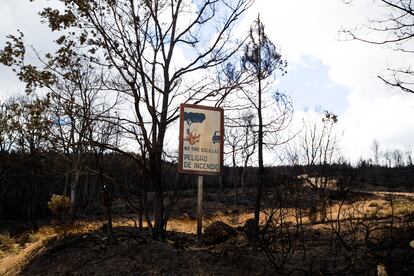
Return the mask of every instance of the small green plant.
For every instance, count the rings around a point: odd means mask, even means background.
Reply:
[[[65,216],[69,215],[69,213],[71,205],[69,197],[66,196],[53,194],[50,201],[47,203],[49,209],[53,214],[58,215]]]
[[[53,194],[50,201],[48,203],[48,207],[51,212],[56,216],[58,224],[62,227],[58,227],[64,232],[64,236],[66,237],[67,231],[67,226],[69,225],[71,204],[69,197],[66,196]]]
[[[15,247],[17,246],[16,243],[15,239],[12,237],[11,237],[9,233],[0,233],[0,250],[5,251],[14,251],[18,248]]]
[[[35,233],[33,232],[24,232],[16,237],[15,240],[19,245],[24,246],[28,243],[32,243],[38,240]]]

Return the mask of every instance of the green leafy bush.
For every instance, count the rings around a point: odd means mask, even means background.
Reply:
[[[55,227],[58,232],[63,232],[63,234],[66,238],[69,224],[70,224],[70,215],[71,203],[69,197],[67,196],[53,194],[50,201],[48,203],[48,207],[51,211],[52,213],[56,215],[57,219]]]
[[[47,203],[49,209],[52,213],[56,215],[60,215],[63,217],[69,215],[70,210],[71,206],[70,200],[68,196],[59,195],[53,194],[50,201]]]

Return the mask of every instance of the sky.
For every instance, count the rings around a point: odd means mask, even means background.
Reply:
[[[239,32],[244,32],[259,14],[269,37],[279,48],[283,56],[288,62],[288,73],[278,79],[278,89],[292,96],[297,121],[316,110],[328,110],[338,115],[339,120],[338,127],[341,131],[340,144],[344,158],[356,163],[361,157],[370,158],[373,154],[371,148],[374,138],[379,142],[381,150],[398,148],[404,150],[414,145],[414,95],[400,92],[385,85],[378,77],[389,66],[397,67],[407,63],[407,57],[400,52],[393,51],[383,46],[372,45],[356,41],[342,41],[339,34],[341,30],[361,27],[368,19],[384,15],[386,11],[374,4],[372,0],[356,0],[350,5],[346,5],[340,0],[272,0],[257,0],[253,7],[245,14],[239,24]],[[16,34],[17,28],[25,32],[25,41],[43,52],[50,51],[55,34],[51,34],[46,25],[41,24],[37,13],[45,1],[16,0],[12,1],[0,0],[0,48],[4,46],[7,34]],[[8,68],[0,67],[0,99],[4,99],[12,95],[23,93],[24,87]]]
[[[405,94],[386,85],[378,78],[389,65],[397,67],[407,64],[407,56],[400,52],[396,52],[384,46],[372,45],[357,41],[344,41],[339,34],[341,30],[358,28],[367,23],[369,18],[382,17],[387,11],[368,0],[356,0],[350,5],[345,5],[342,0],[282,1],[269,1],[259,0],[247,16],[246,21],[252,21],[259,13],[269,37],[281,50],[282,54],[289,62],[288,74],[280,79],[279,88],[292,96],[297,117],[305,117],[315,109],[328,110],[338,115],[339,121],[338,126],[343,132],[340,141],[343,156],[354,163],[363,158],[372,158],[371,146],[374,139],[378,141],[382,150],[398,148],[404,151],[413,145],[414,129],[414,94]]]

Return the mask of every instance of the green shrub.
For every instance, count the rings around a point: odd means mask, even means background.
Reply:
[[[53,194],[50,201],[47,203],[49,209],[53,214],[62,216],[63,217],[69,215],[71,205],[69,197],[66,196]]]
[[[66,237],[69,224],[70,224],[70,215],[69,217],[71,207],[71,203],[69,197],[60,195],[53,194],[50,201],[48,203],[48,207],[51,211],[51,212],[57,216],[57,222],[58,222],[55,227],[56,227],[57,232],[63,232],[64,237]]]
[[[22,246],[26,245],[28,243],[32,243],[36,241],[37,241],[36,235],[32,232],[24,232],[15,238],[16,242]]]
[[[15,240],[13,237],[11,237],[9,233],[0,233],[0,249],[6,251],[13,251],[15,248],[16,241]]]

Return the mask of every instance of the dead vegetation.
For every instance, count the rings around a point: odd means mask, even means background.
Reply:
[[[319,274],[323,275],[348,273],[357,274],[376,275],[379,268],[386,271],[391,275],[410,275],[414,270],[414,250],[409,246],[413,238],[414,224],[413,214],[414,202],[413,197],[390,194],[384,195],[352,193],[341,199],[329,199],[322,205],[320,191],[292,189],[285,187],[267,192],[266,205],[261,215],[260,246],[257,251],[252,251],[252,213],[248,191],[244,197],[239,195],[239,202],[247,204],[234,205],[222,203],[231,200],[232,193],[207,193],[205,205],[204,240],[202,247],[196,247],[195,236],[196,226],[195,199],[190,192],[178,201],[167,226],[167,237],[165,242],[154,241],[145,223],[141,231],[137,225],[137,215],[125,215],[126,208],[118,205],[120,212],[115,212],[113,227],[116,239],[109,240],[105,222],[92,216],[80,219],[69,225],[64,233],[59,225],[41,227],[37,232],[24,232],[16,235],[0,234],[0,274],[12,275],[67,274],[130,274],[138,273],[154,275],[164,274],[207,275],[227,274],[232,275],[252,274],[257,275],[290,274],[296,275]]]

